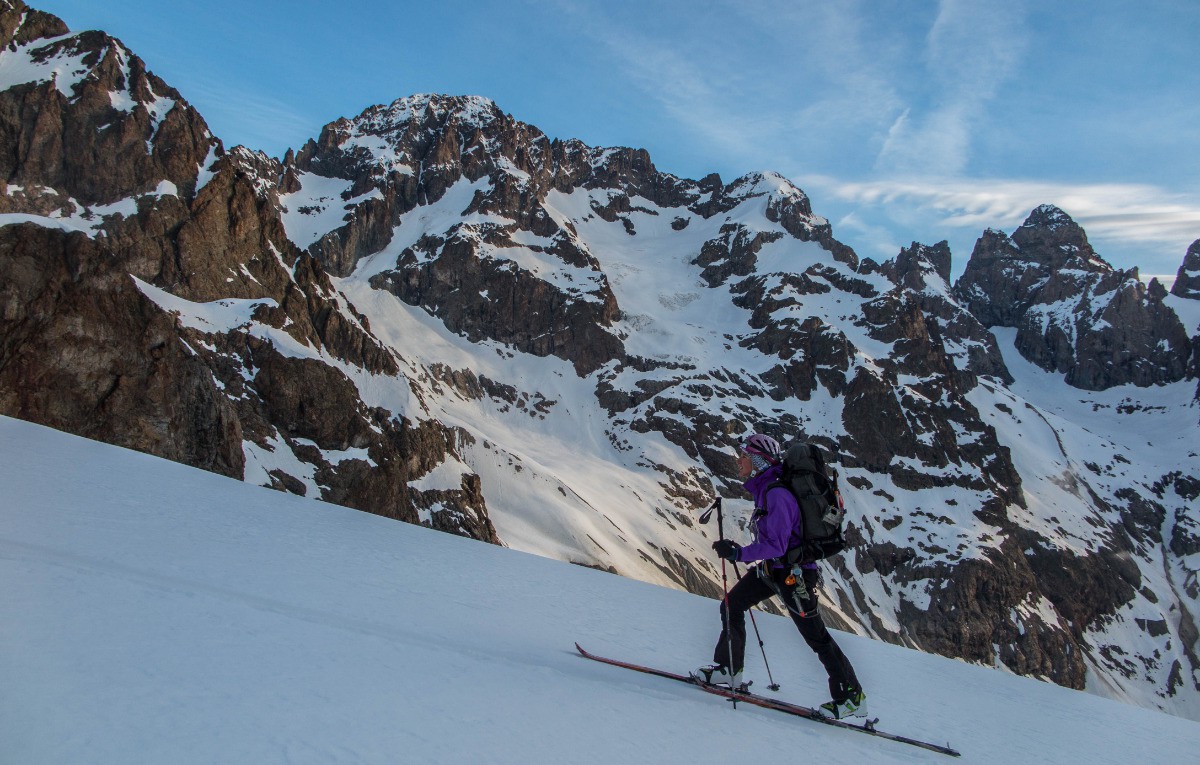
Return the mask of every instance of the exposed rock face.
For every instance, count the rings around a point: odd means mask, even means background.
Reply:
[[[151,193],[165,180],[186,197],[195,187],[198,171],[217,144],[199,114],[185,103],[179,93],[145,70],[144,64],[117,41],[98,31],[69,36],[61,21],[13,1],[0,10],[0,29],[10,30],[0,39],[8,49],[5,56],[25,62],[30,73],[41,67],[51,76],[13,85],[4,92],[0,116],[0,172],[9,186],[23,186],[27,197],[50,188],[60,193],[64,206],[72,200],[87,206],[111,203],[135,193]]]
[[[0,375],[3,379],[0,410],[80,434],[143,450],[237,477],[243,468],[238,421],[203,366],[183,347],[171,320],[140,296],[128,273],[156,270],[146,262],[163,257],[156,243],[127,249],[125,236],[97,240],[64,224],[61,230],[27,224],[0,228],[3,354]],[[0,42],[7,57],[28,62],[29,82],[19,82],[0,92],[0,170],[8,193],[0,197],[0,211],[86,218],[92,205],[97,228],[105,206],[125,200],[122,209],[153,233],[175,226],[184,208],[178,196],[163,197],[158,190],[173,187],[178,194],[194,188],[203,159],[218,147],[196,112],[113,39],[99,33],[70,36],[60,20],[15,2],[0,5]],[[38,79],[38,64],[62,66],[64,75]],[[109,93],[126,94],[115,103]],[[152,136],[161,141],[148,148]]]
[[[950,286],[951,254],[947,243],[943,241],[932,247],[916,243],[901,252],[895,261],[884,265],[885,274],[916,302],[922,316],[933,334],[930,338],[934,346],[942,347],[946,342],[938,335],[945,333],[947,339],[964,349],[943,365],[936,371],[953,378],[960,389],[968,390],[974,387],[979,376],[990,376],[1008,382],[1011,378],[993,337],[976,317],[956,301]]]
[[[461,215],[481,217],[480,223],[465,223],[438,236],[426,236],[402,251],[390,270],[375,275],[374,287],[388,290],[410,304],[422,306],[474,342],[489,338],[538,356],[553,355],[573,361],[582,375],[621,354],[621,343],[609,330],[618,313],[615,301],[596,260],[578,245],[570,228],[561,228],[544,208],[545,194],[583,172],[565,157],[562,144],[553,144],[538,130],[510,118],[484,99],[415,97],[365,111],[354,120],[339,120],[325,127],[319,140],[305,145],[287,170],[296,215],[315,209],[317,200],[303,201],[304,181],[334,176],[351,180],[350,193],[363,200],[352,207],[345,225],[325,235],[310,248],[334,274],[349,275],[361,258],[387,248],[404,216],[418,205],[436,203],[459,182],[476,185],[462,200]],[[506,259],[502,252],[515,246],[509,235],[523,229],[544,240],[536,249],[566,268],[554,282],[535,278]]]
[[[1057,207],[1046,205],[1036,209],[1011,237],[989,230],[977,243],[964,274],[955,286],[956,295],[987,326],[1017,327],[1017,346],[1024,357],[1047,370],[1066,374],[1067,384],[1088,390],[1101,390],[1130,383],[1143,387],[1182,380],[1188,372],[1191,349],[1188,333],[1174,312],[1164,307],[1161,294],[1146,290],[1134,271],[1116,271],[1093,251],[1079,225]]]
[[[1189,248],[1177,274],[1177,277],[1172,287],[1171,293],[1180,297],[1192,299],[1200,299],[1200,240],[1196,240]]]
[[[0,412],[230,475],[415,522],[427,507],[430,525],[493,542],[498,541],[476,481],[439,491],[435,502],[407,486],[454,451],[457,438],[446,428],[408,423],[392,412],[366,405],[348,374],[400,378],[395,356],[372,336],[365,320],[338,294],[320,265],[288,240],[278,213],[279,162],[239,149],[227,154],[196,111],[116,40],[96,31],[71,36],[64,24],[17,1],[0,5],[3,56],[22,61],[26,82],[6,83],[0,94],[0,169],[8,193],[0,196],[0,212],[37,216],[37,222],[0,226]],[[259,454],[291,450],[303,478],[258,466]],[[249,313],[223,326],[216,319],[222,309],[241,303]],[[362,457],[338,460],[331,455],[348,450]]]
[[[0,83],[0,411],[284,490],[713,596],[719,592],[709,530],[695,523],[695,509],[724,496],[730,528],[743,526],[750,509],[735,475],[731,446],[752,429],[815,441],[841,473],[854,549],[827,565],[830,620],[856,632],[1081,687],[1095,677],[1146,703],[1200,717],[1196,566],[1200,464],[1177,381],[1197,376],[1199,340],[1173,309],[1191,298],[1192,247],[1172,294],[1107,266],[1065,212],[1042,206],[1013,235],[985,231],[961,280],[951,289],[949,247],[915,243],[882,265],[858,258],[792,183],[771,172],[691,181],[658,171],[645,150],[554,141],[482,98],[418,95],[327,124],[319,137],[279,161],[239,147],[227,152],[191,107],[116,41],[98,32],[71,36],[55,18],[0,0],[0,57],[19,56],[24,80]],[[1067,379],[1030,384],[1028,366],[1008,349],[1014,341],[1023,357]],[[1147,387],[1147,397],[1092,393],[1127,382]],[[43,63],[73,61],[55,76]]]
[[[130,448],[134,448],[230,476],[242,477],[241,427],[230,403],[219,392],[206,368],[182,343],[172,319],[142,297],[127,274],[114,267],[109,253],[82,233],[57,231],[30,224],[0,227],[0,412]]]

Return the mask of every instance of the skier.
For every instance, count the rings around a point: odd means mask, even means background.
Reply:
[[[690,674],[700,682],[723,684],[735,689],[743,688],[742,671],[746,637],[745,614],[748,609],[773,595],[779,596],[807,644],[817,655],[828,674],[831,700],[817,707],[821,714],[837,719],[849,716],[866,716],[866,697],[850,663],[826,627],[819,610],[816,589],[821,578],[816,563],[807,563],[791,570],[779,559],[803,540],[799,507],[795,497],[784,485],[772,486],[781,480],[781,448],[776,440],[766,435],[754,434],[741,444],[737,463],[739,476],[756,503],[753,521],[755,542],[745,546],[724,538],[712,544],[720,558],[733,562],[754,563],[728,593],[721,607],[722,630],[714,652],[714,664],[702,666]]]

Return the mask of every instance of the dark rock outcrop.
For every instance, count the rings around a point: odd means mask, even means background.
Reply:
[[[1034,210],[1024,224],[1009,237],[997,231],[986,232],[977,243],[964,273],[955,286],[955,294],[985,326],[1017,327],[1017,347],[1024,357],[1046,370],[1064,373],[1067,384],[1090,390],[1100,390],[1131,383],[1142,387],[1178,381],[1187,375],[1192,351],[1188,335],[1174,312],[1164,307],[1161,295],[1147,290],[1137,277],[1137,271],[1116,271],[1093,251],[1082,228],[1060,209],[1047,204]]]
[[[0,412],[76,434],[157,455],[240,479],[244,465],[240,424],[231,405],[218,390],[208,369],[181,340],[173,319],[143,297],[128,274],[115,265],[106,250],[81,233],[67,233],[27,224],[0,227]]]
[[[0,94],[0,176],[10,186],[22,186],[30,196],[38,189],[53,189],[61,196],[64,207],[74,201],[85,206],[117,202],[133,194],[153,192],[164,180],[174,185],[181,197],[189,198],[209,154],[219,147],[200,115],[173,89],[145,69],[144,63],[116,40],[98,31],[66,36],[69,30],[57,19],[13,0],[0,9],[0,46],[9,49],[8,55],[26,57],[34,70],[38,64],[63,59],[75,59],[82,77],[69,84],[69,74],[14,85]]]
[[[1191,244],[1178,271],[1176,279],[1172,286],[1171,293],[1180,297],[1192,299],[1200,299],[1200,239]]]

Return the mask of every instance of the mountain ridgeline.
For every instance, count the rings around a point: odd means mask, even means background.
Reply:
[[[984,231],[956,283],[947,244],[914,244],[883,264],[859,258],[790,181],[772,173],[688,181],[657,170],[646,151],[553,140],[483,98],[416,95],[336,121],[280,160],[240,147],[227,149],[194,108],[121,43],[101,32],[70,33],[62,21],[12,0],[0,1],[0,412],[258,484],[710,596],[720,594],[709,529],[695,523],[696,512],[720,495],[743,525],[747,514],[730,447],[753,429],[817,442],[840,472],[848,501],[850,550],[825,567],[829,617],[842,628],[1200,719],[1198,620],[1200,553],[1200,240],[1187,251],[1171,291],[1107,264],[1067,212],[1045,204],[1012,233]]]

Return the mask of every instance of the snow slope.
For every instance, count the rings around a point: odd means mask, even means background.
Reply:
[[[583,660],[571,648],[576,639],[597,652],[682,670],[707,659],[715,635],[716,603],[702,598],[293,496],[6,418],[0,418],[0,761],[7,763],[395,763],[717,762],[804,757],[827,763],[945,762],[943,756],[722,701],[683,686]],[[842,633],[838,637],[868,684],[871,706],[886,729],[953,743],[967,762],[1191,762],[1200,739],[1200,724],[1087,694]],[[758,620],[783,697],[808,702],[824,700],[819,668],[786,619],[762,614]],[[759,659],[752,653],[747,671],[765,686]]]

